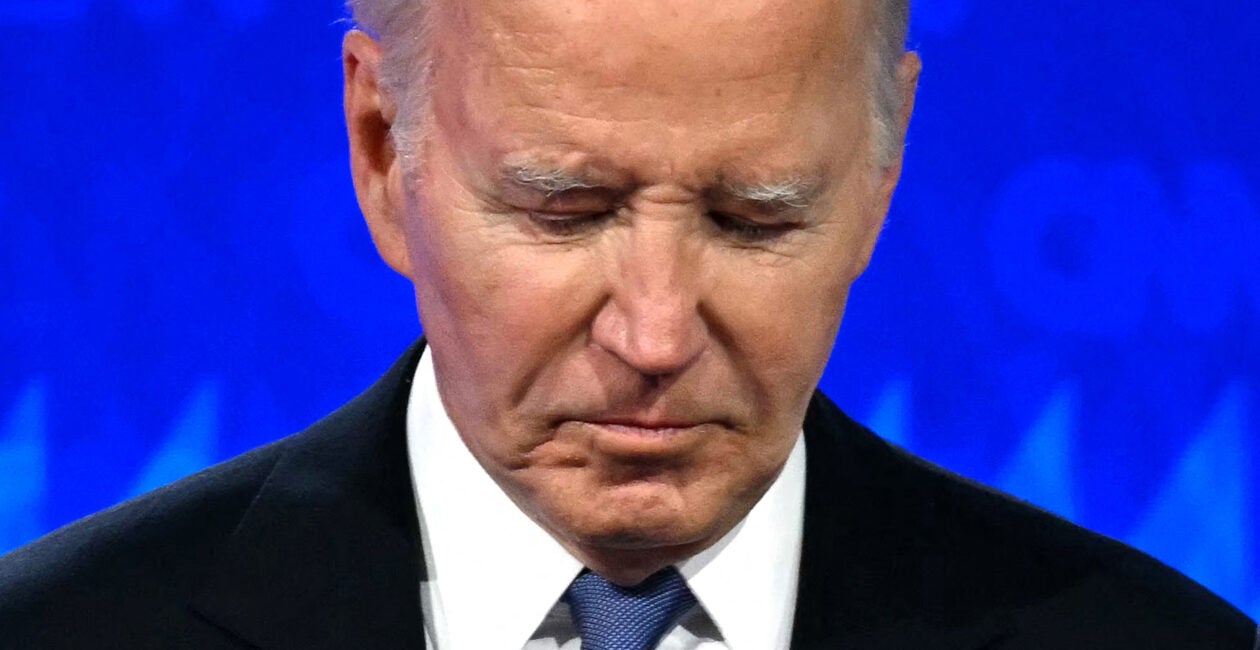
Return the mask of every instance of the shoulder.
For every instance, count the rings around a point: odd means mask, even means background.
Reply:
[[[1021,636],[1055,648],[1088,641],[1106,647],[1128,647],[1138,639],[1148,638],[1150,648],[1230,648],[1250,650],[1256,634],[1256,624],[1227,602],[1179,572],[1135,548],[1086,529],[1015,498],[936,467],[899,450],[892,451],[921,472],[934,497],[929,501],[936,533],[932,538],[940,547],[940,567],[947,579],[968,585],[972,596],[959,604],[978,603],[1001,612]]]
[[[1003,493],[929,463],[875,436],[820,397],[810,409],[815,432],[808,442],[809,472],[816,475],[810,485],[826,492],[861,493],[866,505],[843,508],[822,508],[815,494],[813,512],[826,519],[838,513],[849,521],[832,523],[835,528],[859,522],[873,539],[853,542],[855,552],[897,554],[894,560],[870,563],[892,580],[915,585],[912,590],[888,597],[890,607],[905,606],[942,625],[985,622],[1009,637],[1008,647],[1072,647],[1083,643],[1090,647],[1229,648],[1252,650],[1257,628],[1243,613],[1182,574],[1134,548],[1088,530]],[[834,493],[832,498],[853,498]]]
[[[232,635],[196,608],[197,598],[221,595],[213,586],[273,588],[282,600],[301,599],[304,579],[328,568],[316,551],[334,551],[333,537],[370,539],[372,543],[412,539],[414,523],[405,455],[405,409],[410,379],[424,342],[413,345],[372,387],[304,431],[232,459],[180,481],[64,527],[0,559],[0,646],[30,648],[167,647],[235,647]],[[241,604],[233,600],[229,614],[237,614]],[[257,613],[263,619],[275,611]]]
[[[255,450],[160,489],[68,525],[0,559],[0,633],[49,630],[73,621],[84,629],[120,631],[142,623],[134,619],[161,620],[168,609],[203,578],[202,571],[210,565],[214,549],[228,537],[291,440],[286,439]]]

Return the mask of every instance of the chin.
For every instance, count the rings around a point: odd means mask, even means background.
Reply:
[[[671,486],[641,482],[635,484],[601,488],[581,505],[581,512],[573,512],[570,520],[574,525],[570,530],[582,546],[630,551],[642,551],[678,547],[689,547],[708,539],[716,525],[703,509],[691,505],[687,499]]]

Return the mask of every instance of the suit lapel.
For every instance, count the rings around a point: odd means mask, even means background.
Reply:
[[[844,414],[820,394],[816,394],[807,412],[805,427],[807,458],[805,528],[792,647],[797,650],[856,648],[875,650],[883,648],[930,647],[939,650],[961,650],[981,647],[1003,634],[1007,625],[1000,619],[961,620],[951,614],[966,594],[945,579],[947,558],[940,554],[930,484],[922,478],[926,471]]]
[[[270,650],[385,647],[401,649],[424,647],[419,588],[424,567],[407,458],[405,430],[406,410],[412,376],[424,345],[422,339],[399,360],[382,379],[353,401],[291,440],[193,600],[193,608],[203,617],[253,645]]]

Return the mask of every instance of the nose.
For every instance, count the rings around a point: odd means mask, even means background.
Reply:
[[[680,373],[701,357],[708,345],[709,333],[702,311],[699,270],[701,253],[689,241],[686,233],[665,224],[631,226],[608,267],[609,296],[596,315],[592,327],[593,342],[642,375],[655,378]]]

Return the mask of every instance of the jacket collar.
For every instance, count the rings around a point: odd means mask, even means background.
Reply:
[[[973,615],[958,606],[970,600],[947,576],[950,558],[945,555],[935,502],[935,483],[924,478],[936,474],[921,462],[884,441],[848,417],[820,393],[814,393],[804,424],[807,454],[805,519],[800,576],[792,646],[796,650],[855,648],[874,650],[886,648],[929,647],[941,650],[968,650],[983,646],[1007,632],[1005,620],[986,614]]]
[[[405,418],[410,382],[425,342],[421,339],[373,386],[345,406],[288,441],[275,466],[218,558],[192,603],[193,609],[206,619],[251,644],[266,650],[387,647],[401,649],[424,648],[419,589],[424,567],[406,452]]]

